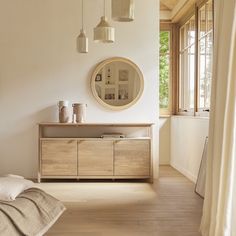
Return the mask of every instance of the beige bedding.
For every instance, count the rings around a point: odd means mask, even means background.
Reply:
[[[30,188],[19,195],[15,200],[10,202],[6,202],[0,201],[0,235],[3,236],[27,235],[32,236],[36,236],[43,235],[58,218],[62,214],[65,209],[64,205],[59,201],[50,195],[39,189],[35,188]]]

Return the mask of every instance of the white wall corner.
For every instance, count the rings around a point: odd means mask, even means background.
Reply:
[[[179,165],[179,163],[174,163],[176,162],[171,161],[170,165],[186,177],[191,181],[195,183],[196,183],[197,179],[197,176],[196,176],[186,169]]]

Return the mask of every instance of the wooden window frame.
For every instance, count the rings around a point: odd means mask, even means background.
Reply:
[[[187,116],[199,116],[208,117],[209,115],[209,111],[204,111],[198,110],[198,100],[199,92],[198,94],[199,74],[198,76],[199,70],[199,15],[198,17],[199,10],[202,6],[208,2],[208,0],[199,0],[195,5],[195,6],[188,11],[189,13],[181,18],[179,22],[176,27],[176,31],[174,35],[173,34],[173,38],[179,38],[175,42],[177,51],[173,60],[176,68],[176,77],[175,82],[176,80],[175,91],[175,101],[173,109],[173,114]],[[194,99],[194,110],[188,111],[184,111],[184,112],[179,109],[179,97],[180,75],[180,61],[179,57],[180,49],[180,31],[181,27],[189,21],[191,17],[193,17],[195,14],[195,68],[195,72],[194,79],[195,77]],[[213,20],[214,18],[214,0],[212,0],[213,10]],[[212,31],[214,36],[214,19],[213,22],[213,27]]]

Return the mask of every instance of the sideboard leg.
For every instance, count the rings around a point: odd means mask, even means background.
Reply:
[[[38,175],[38,180],[37,178],[39,184],[40,182],[41,184],[41,177],[39,173]]]
[[[153,177],[152,177],[148,179],[148,182],[151,184],[153,184],[154,180],[153,182]]]

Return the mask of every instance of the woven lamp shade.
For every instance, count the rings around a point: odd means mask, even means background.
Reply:
[[[112,43],[115,41],[115,29],[109,25],[109,24],[106,17],[104,16],[100,18],[102,19],[101,20],[94,30],[94,40],[95,42]]]
[[[134,9],[135,7],[134,0],[112,0],[112,19],[116,21],[127,22],[133,21],[134,19]]]
[[[79,53],[88,53],[88,38],[87,38],[84,30],[82,29],[81,29],[80,33],[77,40],[78,40],[77,46],[78,44],[78,49]]]

